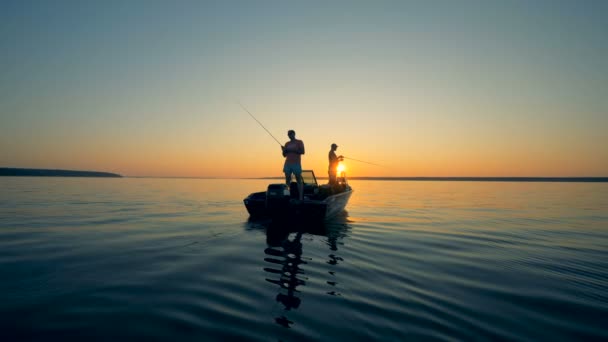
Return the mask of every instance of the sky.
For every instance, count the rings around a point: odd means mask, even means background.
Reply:
[[[0,167],[17,167],[109,171],[127,176],[196,177],[251,177],[282,176],[283,160],[279,143],[287,142],[287,130],[294,129],[306,147],[302,168],[313,169],[318,176],[326,176],[329,145],[337,143],[349,176],[407,176],[608,176],[608,1],[258,1],[0,1]],[[270,134],[239,106],[239,101],[263,124]]]

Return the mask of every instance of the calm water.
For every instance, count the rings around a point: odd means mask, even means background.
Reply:
[[[266,341],[321,340],[521,340],[538,341],[606,339],[608,322],[608,183],[569,183],[350,181],[355,190],[347,213],[322,227],[303,227],[304,233],[289,232],[289,227],[274,227],[265,222],[250,222],[241,200],[249,193],[264,190],[268,180],[29,178],[0,178],[0,340],[164,340],[187,341],[239,339]]]

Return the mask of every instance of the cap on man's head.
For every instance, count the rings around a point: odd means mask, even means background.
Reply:
[[[331,147],[338,147],[338,145],[334,143],[332,143]]]
[[[288,130],[288,134],[295,134],[295,131],[293,130]]]

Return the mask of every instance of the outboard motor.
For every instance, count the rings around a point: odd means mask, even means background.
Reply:
[[[283,209],[287,208],[289,203],[290,193],[289,189],[287,185],[283,183],[279,184],[270,184],[267,189],[266,196],[266,207],[269,212],[274,213],[280,213]]]

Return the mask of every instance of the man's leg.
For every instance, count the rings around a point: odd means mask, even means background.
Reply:
[[[303,186],[303,180],[301,174],[301,173],[297,174],[296,173],[297,185],[298,185],[299,197],[300,200],[303,200],[304,193],[302,192],[304,191]]]
[[[286,170],[285,174],[285,178],[287,186],[289,187],[291,182],[291,172],[287,172]]]
[[[333,186],[334,185],[337,183],[336,179],[337,175],[335,173],[331,173],[330,171],[329,176],[329,184]]]

